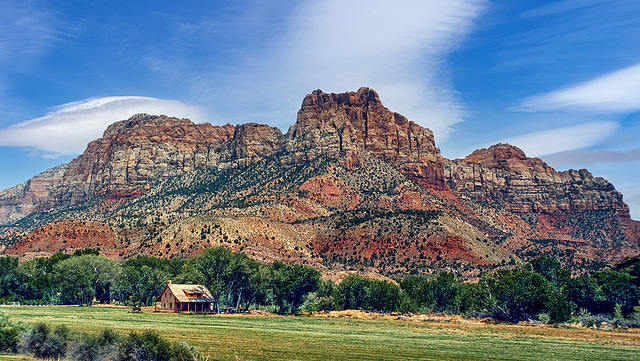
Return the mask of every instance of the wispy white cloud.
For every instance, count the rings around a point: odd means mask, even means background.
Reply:
[[[617,163],[640,162],[640,148],[636,148],[628,151],[619,151],[607,149],[577,150],[571,150],[545,155],[543,159],[553,166],[556,167],[567,165],[576,165],[585,166],[590,164],[603,163]]]
[[[377,90],[386,106],[438,132],[439,140],[444,137],[452,125],[463,120],[465,112],[446,71],[446,59],[459,45],[461,41],[470,31],[475,20],[487,4],[486,0],[403,0],[391,2],[382,0],[356,0],[352,1],[322,0],[299,3],[285,21],[286,30],[274,33],[274,39],[268,46],[260,47],[258,54],[252,54],[247,66],[223,80],[217,73],[215,83],[229,88],[229,92],[218,93],[212,103],[236,107],[245,112],[255,112],[262,121],[280,121],[282,126],[290,123],[305,94],[319,88],[326,92],[354,91],[365,85]],[[246,104],[246,93],[257,93],[250,105]],[[197,86],[201,88],[206,81],[199,77]],[[265,118],[264,114],[273,114],[274,119]],[[238,107],[238,100],[245,103]]]
[[[538,157],[544,155],[589,147],[600,142],[613,134],[619,127],[616,122],[600,121],[536,132],[508,138],[492,143],[508,143],[516,146],[522,149],[528,156]]]
[[[2,1],[0,4],[0,62],[11,62],[12,67],[23,66],[31,61],[31,58],[40,54],[49,46],[51,42],[56,40],[59,35],[56,30],[56,19],[53,13],[49,11],[43,6],[37,6],[29,1]]]
[[[591,111],[611,113],[626,113],[640,111],[640,64],[637,64],[591,80],[547,93],[537,95],[526,98],[516,110],[529,111],[561,110],[580,111]]]
[[[116,121],[128,118],[137,113],[164,114],[172,116],[189,118],[196,122],[200,122],[205,120],[204,112],[199,108],[173,100],[166,100],[144,97],[120,96],[112,97],[92,98],[66,104],[56,107],[49,113],[42,117],[26,121],[0,130],[0,146],[12,146],[28,148],[46,157],[53,157],[63,155],[74,155],[82,152],[89,141],[99,138],[108,125]]]

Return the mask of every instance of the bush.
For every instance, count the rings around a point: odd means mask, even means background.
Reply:
[[[581,317],[581,323],[586,327],[600,327],[606,325],[610,325],[614,322],[611,318],[606,315],[601,315],[603,314],[594,315],[586,314]]]
[[[321,311],[331,311],[337,309],[336,301],[333,296],[322,296],[317,292],[310,292],[305,298],[304,302],[300,308],[300,311],[307,313],[313,313]]]
[[[72,361],[99,361],[114,360],[117,355],[117,343],[119,339],[119,335],[114,331],[109,329],[105,329],[97,336],[93,335],[81,334],[69,345],[68,356]]]
[[[8,316],[0,312],[0,352],[5,352],[16,353],[17,351],[18,336],[23,330],[22,326],[18,324],[11,322]]]
[[[191,360],[196,361],[201,360],[201,357],[196,349],[184,343],[173,344],[160,336],[156,331],[150,330],[146,330],[141,333],[132,332],[120,343],[115,360],[122,361],[184,361]]]
[[[37,323],[27,332],[22,334],[19,338],[17,348],[22,352],[30,355],[35,358],[48,359],[56,359],[64,357],[69,335],[69,331],[67,327],[63,325],[58,326],[52,330],[49,324],[43,323]]]

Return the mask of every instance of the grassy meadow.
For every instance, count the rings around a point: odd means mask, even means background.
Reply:
[[[64,324],[74,331],[96,332],[104,328],[111,328],[126,333],[131,330],[155,329],[168,338],[189,343],[209,355],[211,360],[407,360],[413,359],[436,360],[640,360],[640,333],[632,331],[610,331],[583,329],[530,327],[526,326],[423,322],[394,320],[368,320],[344,318],[258,316],[235,315],[231,316],[146,313],[140,314],[128,313],[128,308],[98,307],[21,306],[17,307],[0,307],[0,311],[6,313],[14,320],[29,324],[43,321],[54,325]],[[24,360],[22,356],[0,356],[0,360]]]

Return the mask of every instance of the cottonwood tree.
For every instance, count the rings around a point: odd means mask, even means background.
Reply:
[[[67,259],[56,264],[54,268],[54,278],[61,295],[61,302],[68,303],[74,302],[80,305],[86,304],[90,306],[94,297],[101,291],[108,290],[110,286],[120,271],[120,266],[116,261],[110,260],[105,257],[92,254],[89,254]]]

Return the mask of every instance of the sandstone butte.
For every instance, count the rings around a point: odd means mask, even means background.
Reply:
[[[538,158],[527,158],[522,150],[504,143],[475,151],[464,159],[443,159],[431,131],[384,107],[374,89],[362,88],[355,92],[328,95],[317,89],[304,98],[295,123],[285,135],[277,128],[254,123],[218,126],[165,116],[141,114],[113,124],[75,160],[39,174],[25,183],[0,192],[1,252],[25,259],[84,248],[98,248],[107,256],[120,259],[146,254],[161,257],[185,257],[220,244],[241,251],[262,262],[280,261],[312,265],[327,274],[352,270],[381,274],[451,269],[472,274],[483,268],[520,263],[538,255],[549,255],[578,271],[621,260],[639,253],[640,222],[631,219],[621,194],[605,179],[593,176],[586,170],[558,172]]]

